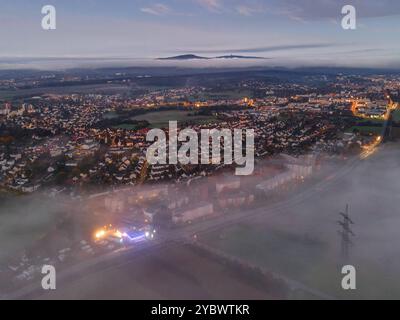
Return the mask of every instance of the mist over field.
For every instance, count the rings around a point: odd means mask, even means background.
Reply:
[[[15,256],[19,255],[26,248],[36,241],[55,225],[59,208],[59,204],[43,197],[37,196],[23,198],[19,197],[6,197],[1,201],[0,208],[0,240],[1,244],[0,261],[3,264]]]
[[[109,68],[165,68],[192,69],[211,69],[220,70],[233,68],[237,69],[256,68],[284,68],[321,67],[354,68],[371,68],[369,57],[360,56],[356,63],[349,61],[346,52],[340,55],[328,51],[318,58],[309,53],[299,53],[299,57],[295,59],[280,53],[275,55],[269,53],[257,59],[246,58],[242,59],[235,58],[217,59],[209,58],[211,59],[171,60],[159,60],[157,56],[150,58],[110,57],[53,57],[41,57],[37,58],[33,57],[9,58],[0,57],[0,70],[27,70],[58,71],[64,71],[82,68],[82,69]],[[378,60],[374,63],[374,68],[378,69],[391,70],[391,71],[400,69],[400,64],[394,58],[394,61]]]
[[[322,192],[303,201],[289,208],[254,218],[240,225],[231,227],[211,235],[211,239],[204,238],[208,244],[218,246],[226,251],[259,264],[332,295],[344,298],[400,298],[400,235],[398,231],[400,227],[399,195],[400,185],[400,152],[398,143],[386,145],[370,158],[362,162],[337,182],[327,185]],[[338,212],[344,212],[347,203],[350,207],[350,216],[354,223],[351,227],[356,235],[350,239],[354,243],[350,248],[350,257],[348,261],[343,260],[341,253],[341,237],[338,233],[341,226],[336,222],[343,219]],[[357,291],[346,293],[341,289],[341,267],[347,263],[354,265],[358,271]]]
[[[342,165],[328,164],[329,171],[338,172],[338,179],[325,180],[311,188],[311,192],[299,189],[299,195],[290,194],[282,199],[283,203],[292,199],[297,199],[289,205],[270,210],[267,203],[265,211],[254,215],[250,209],[248,218],[218,229],[205,230],[198,234],[199,241],[211,247],[241,259],[335,297],[346,298],[388,298],[400,297],[400,282],[398,277],[400,268],[400,216],[398,206],[400,199],[400,151],[396,142],[382,146],[372,157],[359,162],[354,168],[343,173]],[[81,240],[82,235],[90,236],[90,227],[101,223],[104,216],[95,218],[89,210],[85,214],[88,219],[74,208],[78,202],[57,198],[51,199],[39,195],[13,198],[2,202],[0,208],[0,235],[2,244],[1,261],[3,265],[22,252],[50,234],[54,241],[55,250]],[[178,268],[177,263],[157,251],[148,258],[140,258],[135,266],[122,270],[118,265],[110,271],[98,271],[82,282],[66,284],[65,291],[61,288],[55,297],[68,298],[90,298],[95,296],[100,282],[104,286],[99,298],[120,297],[124,293],[129,296],[139,298],[184,298],[183,291],[190,292],[190,284],[183,274],[186,251],[184,247],[176,247],[171,255],[182,253],[179,270],[174,271],[177,280],[183,287],[167,292],[160,288],[150,279],[141,279],[134,292],[124,285],[136,270],[141,274],[143,265],[159,270],[161,258],[170,268]],[[338,220],[340,220],[339,212],[345,209],[347,203],[350,207],[350,217],[355,223],[352,228],[356,236],[352,238],[353,245],[350,249],[350,258],[347,262],[342,259]],[[341,267],[345,263],[352,263],[358,270],[357,290],[349,294],[340,289]],[[202,273],[204,261],[197,266],[199,270],[194,281],[208,281],[206,269]],[[122,291],[112,292],[106,289],[118,280]],[[162,274],[159,281],[166,281],[172,275]],[[210,293],[203,292],[196,298],[207,298]],[[139,188],[129,195],[134,198]],[[82,208],[91,206],[79,204]],[[71,236],[75,231],[77,236]],[[68,216],[75,215],[72,219]]]

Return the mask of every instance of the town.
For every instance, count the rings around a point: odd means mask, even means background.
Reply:
[[[302,190],[338,175],[337,164],[345,168],[372,155],[382,142],[394,140],[399,136],[398,89],[399,77],[374,75],[296,76],[298,82],[243,80],[235,76],[217,87],[210,76],[206,81],[209,85],[188,87],[175,84],[169,89],[152,89],[149,84],[161,81],[157,76],[129,77],[117,74],[118,80],[107,80],[112,89],[113,82],[126,83],[135,93],[50,93],[7,99],[1,104],[0,115],[0,180],[2,191],[10,197],[40,197],[41,201],[60,204],[57,226],[14,257],[1,273],[4,287],[33,280],[43,262],[67,268],[83,258],[98,257],[131,247],[144,248],[174,239],[193,226],[202,230],[244,217],[268,204],[277,204],[289,194],[302,194]],[[249,176],[236,176],[231,143],[225,139],[216,139],[204,149],[196,145],[192,151],[203,159],[204,153],[211,156],[205,161],[177,161],[179,148],[185,149],[185,140],[176,138],[189,129],[198,142],[202,131],[223,133],[226,128],[239,132],[254,129],[254,171]],[[147,154],[155,139],[147,139],[154,129],[176,139],[173,146],[160,148],[166,161],[149,161]],[[49,75],[36,80],[2,80],[0,89],[18,88],[28,82],[39,88],[43,83],[65,81]],[[250,144],[241,140],[234,143],[247,156]],[[190,239],[196,241],[199,232],[190,232]],[[80,227],[70,229],[71,224]]]

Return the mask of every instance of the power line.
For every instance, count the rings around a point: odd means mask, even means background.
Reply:
[[[355,224],[354,223],[351,219],[349,215],[349,206],[347,203],[345,213],[341,212],[339,213],[343,220],[339,221],[338,222],[338,223],[341,227],[342,228],[338,231],[341,236],[341,243],[342,257],[344,260],[348,260],[349,256],[349,249],[352,244],[353,246],[353,242],[351,241],[351,237],[354,237],[355,235],[350,226]]]

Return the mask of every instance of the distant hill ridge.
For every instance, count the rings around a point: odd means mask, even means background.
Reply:
[[[156,60],[201,60],[222,59],[267,59],[267,58],[252,56],[231,55],[226,55],[214,57],[206,57],[200,56],[193,54],[186,54],[182,55],[174,56],[171,57],[159,58]]]

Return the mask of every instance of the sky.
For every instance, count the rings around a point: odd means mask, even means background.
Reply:
[[[400,67],[400,44],[398,40],[400,32],[400,1],[396,0],[188,0],[52,0],[0,0],[0,58],[3,62],[18,58],[39,58],[48,57],[64,59],[78,58],[121,59],[154,62],[154,58],[190,53],[211,57],[224,54],[254,55],[269,58],[261,63],[279,66],[312,65],[380,67]],[[357,9],[357,30],[344,30],[341,25],[343,6],[351,4]],[[56,8],[57,30],[42,30],[41,23],[43,16],[41,10],[44,5],[52,5]]]

